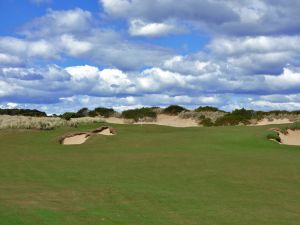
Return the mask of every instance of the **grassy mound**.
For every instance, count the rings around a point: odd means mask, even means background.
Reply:
[[[135,121],[136,122],[140,120],[140,119],[149,118],[156,119],[157,115],[157,113],[152,109],[154,108],[138,108],[140,109],[135,109],[127,110],[122,112],[122,117],[126,119],[131,119]]]
[[[172,115],[177,115],[182,112],[186,111],[190,111],[185,108],[177,105],[172,105],[168,107],[163,110],[162,113]]]

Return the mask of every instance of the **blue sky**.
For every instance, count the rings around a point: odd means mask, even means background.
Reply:
[[[0,8],[0,107],[7,108],[17,107],[28,108],[36,108],[51,113],[76,110],[82,107],[113,107],[117,110],[146,106],[165,106],[171,104],[179,104],[190,108],[207,105],[215,106],[227,110],[243,107],[262,110],[284,109],[291,110],[300,109],[300,18],[299,14],[300,4],[298,0],[274,0],[271,5],[268,0],[201,0],[187,0],[183,1],[167,0],[91,0],[87,1],[47,0],[1,0]]]

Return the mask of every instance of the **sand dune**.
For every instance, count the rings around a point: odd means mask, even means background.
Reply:
[[[173,116],[161,114],[157,116],[157,120],[153,122],[139,122],[135,124],[151,124],[167,126],[176,127],[194,127],[198,126],[198,124],[196,120],[191,119],[187,119],[181,118],[177,116]]]
[[[188,119],[177,117],[179,116],[173,116],[162,114],[158,114],[157,117],[156,121],[146,122],[138,122],[134,123],[131,121],[131,123],[136,124],[150,124],[167,126],[176,127],[194,127],[198,126],[198,124],[196,120],[189,118]],[[126,124],[130,123],[130,121],[127,120],[127,121],[121,118],[109,117],[111,118],[104,118],[105,122],[110,123],[122,124]]]
[[[266,118],[262,119],[264,120],[259,121],[254,125],[257,126],[262,126],[266,125],[279,124],[283,124],[294,123],[292,122],[288,119],[287,118],[279,119],[274,119],[271,121]]]
[[[104,121],[108,123],[119,124],[126,124],[125,120],[122,118],[112,117],[108,117],[110,118],[103,118]]]

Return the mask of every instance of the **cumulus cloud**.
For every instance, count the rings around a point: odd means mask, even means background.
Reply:
[[[220,24],[229,21],[237,20],[238,18],[237,14],[229,7],[223,2],[219,1],[203,0],[204,1],[192,0],[180,1],[180,2],[172,0],[162,0],[158,1],[146,0],[141,1],[139,0],[100,0],[104,8],[105,12],[112,16],[119,17],[143,18],[152,21],[161,21],[166,19],[175,18],[193,20],[201,20],[205,21],[209,23],[213,23]]]
[[[75,9],[67,10],[60,10],[58,11],[50,9],[47,11],[46,15],[37,18],[23,26],[20,32],[22,34],[32,38],[43,37],[51,35],[69,33],[78,33],[86,31],[90,28],[92,21],[92,14],[88,11],[77,8]]]
[[[2,64],[8,65],[9,58],[12,65],[19,64],[31,64],[36,61],[45,60],[53,60],[57,61],[69,57],[81,59],[100,65],[112,67],[117,67],[121,69],[129,70],[141,68],[147,66],[153,66],[164,60],[172,55],[173,51],[169,49],[141,42],[137,43],[126,39],[123,35],[112,29],[99,27],[93,22],[95,19],[91,13],[81,9],[78,8],[70,10],[60,10],[62,11],[48,10],[46,15],[35,19],[24,26],[21,31],[22,37],[0,37],[0,51],[1,55],[0,62]]]
[[[45,15],[30,21],[22,27],[17,35],[0,36],[0,102],[3,107],[11,103],[23,107],[30,106],[58,113],[62,108],[71,110],[83,106],[103,106],[125,109],[140,106],[179,104],[190,107],[198,105],[214,105],[228,110],[238,107],[265,109],[284,108],[293,109],[298,108],[300,87],[300,56],[299,11],[300,6],[297,0],[292,0],[287,4],[280,0],[272,1],[272,5],[266,1],[260,0],[251,1],[245,0],[223,1],[207,0],[203,1],[189,0],[182,2],[171,0],[154,1],[126,0],[101,0],[105,15],[101,17],[86,10],[78,8],[66,10],[48,10]],[[187,34],[194,37],[194,33],[207,32],[209,37],[208,44],[201,49],[185,55],[180,54],[175,50],[153,44],[190,28],[193,32]],[[121,31],[114,29],[114,19],[122,20],[130,27],[122,27]],[[83,63],[91,65],[75,65]],[[133,36],[151,37],[139,38]],[[123,32],[128,28],[129,33]],[[159,39],[152,40],[151,36]],[[57,66],[66,64],[71,66]]]
[[[10,66],[18,65],[22,63],[22,60],[16,56],[14,56],[7,54],[0,53],[0,65],[3,66],[7,66],[12,65]]]
[[[124,18],[128,19],[137,18],[145,19],[151,22],[160,22],[171,18],[192,23],[196,27],[219,33],[225,33],[229,35],[245,36],[250,35],[299,34],[300,26],[299,13],[299,1],[295,0],[290,0],[287,5],[286,1],[276,0],[271,2],[264,0],[257,0],[253,1],[243,0],[232,0],[228,1],[223,0],[219,1],[209,0],[202,1],[190,0],[180,2],[173,0],[166,0],[156,1],[146,0],[142,1],[138,0],[100,0],[106,13],[111,16]]]
[[[129,33],[134,36],[142,36],[151,37],[164,36],[173,33],[178,33],[179,31],[177,27],[173,24],[163,23],[146,23],[143,21],[139,19],[134,19],[130,21],[130,24]]]

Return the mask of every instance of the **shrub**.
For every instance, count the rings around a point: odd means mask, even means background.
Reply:
[[[75,115],[76,119],[77,118],[88,116],[89,112],[89,109],[87,108],[83,108],[78,111],[77,112]]]
[[[97,117],[98,116],[97,111],[96,113],[93,109],[92,111],[89,111],[88,116],[91,117]]]
[[[69,120],[72,118],[76,118],[76,113],[72,112],[67,112],[65,113],[60,116],[62,119]]]
[[[163,110],[163,113],[166,114],[173,115],[177,115],[182,112],[185,111],[190,111],[185,108],[177,105],[172,105],[168,107]]]
[[[280,137],[278,133],[274,131],[269,131],[267,135],[267,139],[272,140],[270,139],[275,140],[277,140],[275,141],[281,142],[281,141]]]
[[[300,122],[296,122],[294,123],[288,127],[290,128],[288,129],[295,130],[300,130]]]
[[[215,123],[216,126],[222,126],[235,125],[239,125],[240,123],[245,124],[250,124],[250,120],[254,118],[255,116],[255,112],[252,110],[247,110],[243,108],[242,109],[238,109],[233,111],[233,112],[227,114],[222,117],[218,118]]]
[[[219,108],[209,106],[205,106],[203,107],[199,107],[193,111],[200,112],[224,112],[224,111],[217,109]]]
[[[18,116],[16,115],[23,116],[40,117],[45,117],[48,115],[44,112],[42,112],[38,110],[34,109],[33,110],[29,109],[0,109],[0,115],[5,115]]]
[[[156,112],[154,112],[152,108],[139,108],[141,109],[137,109],[127,110],[122,112],[122,117],[128,119],[132,119],[137,122],[138,121],[141,119],[148,117],[152,118],[156,118],[157,116]]]
[[[111,116],[115,113],[115,110],[111,108],[107,108],[99,107],[97,108],[96,108],[92,111],[94,112],[98,115],[102,116],[106,118],[107,118]]]
[[[206,127],[209,127],[214,125],[214,124],[210,118],[205,118],[201,120],[200,123],[202,125]]]

